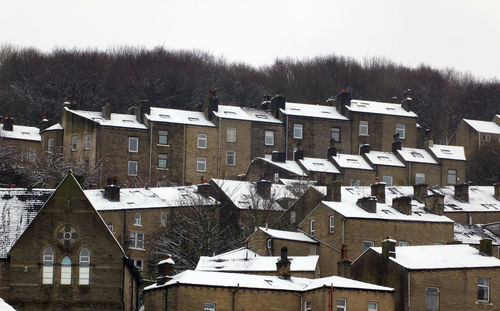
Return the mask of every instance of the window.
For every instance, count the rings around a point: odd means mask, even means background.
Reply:
[[[346,309],[346,299],[341,298],[337,298],[337,311],[345,311]]]
[[[290,223],[293,224],[295,223],[296,219],[296,213],[295,211],[291,211],[290,214]]]
[[[22,150],[21,160],[27,160],[28,158],[28,149],[25,147],[23,147]]]
[[[72,145],[71,149],[72,151],[76,151],[77,149],[77,136],[72,136],[72,143],[71,147]]]
[[[61,264],[61,279],[60,281],[62,285],[67,285],[71,284],[71,259],[67,256],[66,256],[62,259]]]
[[[360,185],[360,179],[358,178],[355,178],[351,179],[351,186],[355,187],[359,187]]]
[[[439,288],[433,287],[427,287],[426,290],[426,311],[438,311],[439,309]]]
[[[134,260],[134,265],[137,269],[139,271],[143,271],[143,261],[141,260]]]
[[[160,222],[161,226],[165,227],[167,224],[168,217],[166,213],[162,213],[161,215]]]
[[[29,160],[30,162],[34,162],[36,158],[36,150],[32,148],[30,148],[29,153]]]
[[[54,148],[54,140],[55,139],[51,138],[49,139],[48,140],[48,146],[47,151],[50,153],[52,153]]]
[[[128,151],[130,152],[137,153],[138,151],[138,138],[136,137],[129,137],[129,144]]]
[[[198,147],[200,149],[206,149],[207,147],[207,134],[198,134],[197,148]]]
[[[267,249],[272,249],[272,239],[267,239],[266,241],[266,245]]]
[[[399,134],[399,138],[402,139],[406,138],[405,137],[405,125],[400,124],[396,124],[396,133]]]
[[[112,222],[108,222],[107,226],[111,233],[112,232],[113,234],[114,228]]]
[[[454,170],[450,169],[449,171],[448,169],[448,184],[454,185],[455,183],[456,185],[457,175],[456,177],[457,173],[456,170]]]
[[[378,303],[374,302],[368,302],[368,311],[377,311],[378,309]]]
[[[213,311],[217,310],[215,308],[215,304],[211,303],[205,303],[204,306],[204,311]]]
[[[425,183],[425,173],[416,173],[415,176],[415,184],[421,184]]]
[[[310,223],[310,235],[313,236],[314,236],[315,230],[315,220],[311,220]]]
[[[477,293],[478,297],[478,301],[489,302],[490,298],[489,291],[490,278],[484,278],[480,277],[478,278]]]
[[[268,146],[274,146],[274,131],[265,131],[265,145]]]
[[[200,172],[206,172],[206,158],[199,157],[198,159],[197,157],[197,171]]]
[[[160,130],[159,133],[158,140],[158,144],[165,145],[169,144],[168,143],[168,131],[166,131]]]
[[[226,156],[226,164],[229,166],[235,166],[236,162],[236,152],[232,151],[227,151]]]
[[[490,141],[490,135],[482,135],[482,141]]]
[[[129,161],[128,164],[128,175],[131,176],[137,176],[138,168],[138,162],[136,161]]]
[[[42,284],[52,284],[53,282],[53,274],[54,254],[53,249],[49,247],[44,250],[43,257],[42,281]]]
[[[232,143],[236,142],[236,128],[227,128],[226,131],[226,142],[230,142]]]
[[[90,252],[87,248],[83,248],[80,252],[80,257],[79,255],[80,260],[79,275],[79,285],[89,285],[90,271]]]
[[[167,154],[163,154],[161,153],[159,154],[158,155],[158,167],[161,168],[167,168]]]
[[[274,173],[274,181],[277,182],[279,181],[279,173]]]
[[[307,311],[311,311],[312,309],[312,301],[310,300],[306,300],[304,303],[304,310]]]
[[[142,220],[140,214],[136,214],[134,217],[134,226],[142,226]]]
[[[340,142],[340,139],[341,129],[336,127],[333,127],[331,131],[331,139],[332,139],[336,142]]]
[[[369,248],[374,246],[374,242],[372,241],[366,240],[368,241],[363,241],[363,251],[367,250]]]
[[[329,218],[329,232],[332,233],[334,232],[334,226],[335,228],[334,221],[335,217],[334,215],[330,215]]]
[[[144,249],[144,234],[142,233],[131,231],[130,234],[130,248],[143,249]]]
[[[393,177],[391,176],[383,176],[383,182],[386,183],[386,186],[392,186],[393,184]]]
[[[293,129],[293,138],[298,139],[302,139],[303,137],[303,125],[301,124],[294,124]]]
[[[408,243],[410,242],[404,241],[399,241],[399,242],[398,246],[402,247],[411,245]]]
[[[84,145],[84,149],[87,150],[91,149],[90,148],[91,140],[91,136],[89,135],[85,135]]]
[[[368,121],[360,121],[359,126],[359,135],[368,135]]]

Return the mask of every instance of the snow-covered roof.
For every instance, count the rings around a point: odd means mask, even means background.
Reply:
[[[212,198],[206,198],[197,193],[197,186],[182,186],[180,187],[169,187],[147,188],[124,188],[120,189],[120,201],[111,201],[105,198],[103,189],[89,190],[84,190],[85,194],[94,207],[99,211],[131,209],[157,208],[190,206],[199,205],[212,205],[218,203]]]
[[[359,155],[345,154],[340,154],[340,153],[335,156],[332,157],[333,161],[341,168],[361,169],[364,170],[373,170],[373,169],[363,157]]]
[[[284,162],[277,161],[273,161],[270,159],[258,157],[259,158],[255,158],[252,162],[258,159],[266,162],[288,171],[295,175],[304,177],[307,176],[307,175],[297,163],[296,161],[288,160]]]
[[[237,208],[242,209],[256,208],[259,209],[270,209],[278,211],[283,211],[283,209],[276,201],[286,198],[289,199],[297,199],[295,194],[288,189],[285,185],[279,184],[272,184],[271,189],[270,199],[266,199],[257,194],[256,183],[241,181],[218,179],[210,179],[217,187],[221,189]]]
[[[81,117],[85,118],[98,124],[102,126],[122,127],[126,128],[143,129],[148,129],[145,125],[137,121],[136,115],[125,114],[111,113],[110,120],[104,119],[101,112],[91,111],[75,110],[69,109],[65,106],[66,111],[70,112]]]
[[[195,270],[200,271],[238,272],[271,272],[277,270],[276,263],[280,258],[279,256],[261,256],[246,248],[241,248],[222,254],[210,257],[206,256],[201,256]],[[303,271],[314,272],[316,268],[319,258],[319,256],[315,255],[313,256],[293,256],[287,257],[291,262],[290,270],[293,272]]]
[[[54,191],[47,189],[34,189],[30,191],[18,188],[11,189],[0,189],[0,258],[6,258],[8,253],[17,240],[31,222],[46,201]]]
[[[315,185],[318,182],[305,179],[293,179],[281,178],[280,177],[279,182],[286,186],[291,187],[295,187],[297,186],[302,187],[307,187]]]
[[[365,153],[365,157],[374,165],[392,166],[399,167],[405,167],[405,164],[400,161],[396,156],[395,154],[391,152],[371,151],[369,153]]]
[[[288,231],[273,229],[271,229],[263,227],[259,227],[259,229],[269,235],[270,237],[278,239],[288,240],[302,242],[312,243],[317,244],[318,242],[309,236],[301,232]]]
[[[245,107],[222,105],[218,105],[218,111],[213,113],[219,118],[228,119],[243,120],[257,122],[263,122],[281,124],[282,122],[278,119],[277,119],[269,112],[252,108]]]
[[[9,131],[3,130],[3,124],[0,124],[0,137],[11,139],[26,140],[32,141],[36,141],[40,142],[41,141],[41,137],[39,131],[39,129],[35,127],[27,126],[13,125],[13,131]]]
[[[434,164],[438,164],[435,159],[434,159],[430,153],[423,149],[411,148],[404,147],[400,150],[398,150],[398,152],[404,160],[408,162],[421,163]]]
[[[48,131],[52,131],[63,130],[63,128],[61,124],[59,123],[57,123],[41,131],[42,132]]]
[[[441,159],[445,159],[458,160],[465,161],[466,159],[464,150],[463,146],[441,145],[435,144],[431,147],[429,147],[430,151],[438,158]]]
[[[169,281],[163,285],[154,284],[146,287],[145,290],[150,290],[178,284],[211,286],[218,287],[234,287],[267,290],[277,290],[303,292],[333,285],[334,288],[343,288],[363,290],[393,292],[393,288],[385,287],[335,276],[316,279],[293,277],[289,279],[283,279],[276,276],[215,272],[187,270],[176,275]]]
[[[496,212],[500,213],[500,202],[494,196],[494,190],[493,186],[469,186],[469,202],[467,203],[457,199],[454,195],[455,193],[454,186],[445,186],[447,187],[435,188],[431,188],[428,193],[436,193],[445,195],[444,202],[444,209],[445,213],[462,212]]]
[[[15,309],[4,301],[1,297],[0,300],[0,310],[3,311],[15,311]]]
[[[492,256],[482,256],[477,249],[467,245],[458,245],[438,245],[414,246],[396,247],[395,252],[395,258],[390,257],[390,259],[403,267],[413,270],[440,269],[452,269],[475,268],[486,267],[484,268],[500,267],[500,259]],[[382,253],[382,247],[372,247],[373,250],[380,254]]]
[[[145,117],[149,120],[155,122],[160,122],[192,125],[214,127],[216,126],[204,116],[206,115],[202,112],[176,109],[151,107],[150,110],[150,114],[145,114]]]
[[[460,242],[464,244],[475,245],[479,245],[481,239],[491,239],[494,246],[495,245],[500,245],[500,237],[499,237],[490,231],[479,224],[474,224],[470,225],[455,223],[454,226],[454,240]]]
[[[380,102],[352,99],[350,106],[344,106],[349,110],[354,112],[371,113],[378,114],[391,115],[405,117],[411,117],[415,118],[418,116],[413,112],[409,112],[402,108],[400,104]]]
[[[316,105],[297,103],[286,102],[285,109],[280,109],[284,114],[294,116],[298,116],[316,118],[330,119],[339,120],[347,120],[349,119],[339,113],[334,106]]]
[[[496,134],[500,134],[500,125],[499,125],[492,121],[483,121],[477,120],[463,119],[464,123],[465,122],[471,127],[478,132],[483,133]]]
[[[331,173],[336,174],[340,174],[340,172],[328,159],[318,158],[304,157],[303,159],[299,160],[302,165],[306,170],[306,171],[317,172]]]

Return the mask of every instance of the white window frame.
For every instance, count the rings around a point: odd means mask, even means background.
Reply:
[[[447,174],[447,183],[451,185],[455,185],[457,180],[457,170],[452,169],[448,169]],[[452,178],[451,180],[449,179]],[[450,174],[451,173],[453,174]]]
[[[54,252],[52,248],[48,247],[44,249],[43,256],[42,280],[42,284],[53,284],[54,261]]]
[[[268,249],[272,249],[272,239],[270,238],[266,240],[266,248]]]
[[[396,133],[400,134],[399,135],[400,140],[401,139],[405,139],[405,125],[403,124],[396,124]]]
[[[274,133],[275,135],[274,131],[268,130],[265,131],[265,136],[264,143],[265,141],[265,146],[274,146],[274,137],[275,139]]]
[[[482,137],[482,141],[490,141],[491,138],[490,135],[486,135],[484,134],[480,137]]]
[[[206,158],[202,157],[198,157],[197,160],[197,172],[206,172]]]
[[[304,302],[304,311],[312,311],[312,300],[307,300],[305,301]]]
[[[53,153],[54,145],[54,140],[53,138],[49,138],[48,141],[47,152],[49,153]]]
[[[113,233],[114,231],[114,227],[111,221],[107,223],[107,228],[108,226],[109,231]]]
[[[139,145],[139,138],[137,137],[129,137],[128,152],[133,153],[138,153]]]
[[[332,127],[331,132],[331,139],[333,139],[337,143],[341,141],[341,128],[339,127]]]
[[[144,250],[144,240],[145,240],[143,232],[134,231],[130,231],[129,238],[129,248],[134,249]]]
[[[89,285],[90,283],[90,262],[91,254],[89,249],[85,247],[83,248],[82,248],[79,254],[79,285]]]
[[[315,220],[313,219],[311,220],[310,221],[310,235],[313,236],[315,235]]]
[[[229,166],[236,166],[236,152],[232,151],[227,151],[226,154],[226,165]],[[232,156],[232,161],[230,161],[230,160]]]
[[[440,292],[438,287],[426,287],[426,310],[431,311],[439,311],[440,299]],[[428,306],[431,302],[429,298],[432,298],[430,297],[435,297],[436,299],[436,305],[432,306]]]
[[[91,135],[87,134],[86,136],[85,134],[84,143],[84,148],[85,150],[89,150],[90,149],[91,141]]]
[[[164,130],[159,130],[158,135],[158,144],[161,145],[168,145],[168,131]]]
[[[407,241],[401,240],[398,242],[398,246],[401,247],[405,247],[410,245],[411,244]]]
[[[160,222],[161,226],[165,227],[167,225],[168,221],[168,214],[166,213],[161,213],[160,220]]]
[[[293,224],[296,222],[296,213],[295,211],[291,211],[290,214],[290,223]]]
[[[72,136],[72,140],[71,149],[72,151],[76,151],[77,149],[77,142],[78,140],[76,135],[74,136]]]
[[[329,218],[329,232],[332,233],[333,233],[335,229],[335,225],[334,220],[335,222],[335,217],[334,215],[330,215]]]
[[[371,311],[378,311],[378,303],[376,302],[368,302],[368,309],[366,310]]]
[[[72,277],[72,262],[69,256],[64,256],[62,260],[61,261],[60,280],[60,284],[63,285],[71,285]],[[69,264],[65,263],[63,263],[66,259],[69,260]]]
[[[478,277],[477,285],[478,301],[483,302],[489,302],[490,300],[490,278]],[[486,299],[479,299],[480,297],[479,298],[480,291],[484,291],[486,294]]]
[[[134,215],[134,226],[142,226],[142,218],[140,214],[138,213]]]
[[[351,181],[351,186],[354,187],[359,187],[360,185],[360,179],[358,178],[352,178]]]
[[[337,298],[336,305],[337,309],[335,310],[339,311],[343,311],[347,310],[347,300],[344,298]]]
[[[303,125],[301,124],[294,124],[293,129],[293,138],[296,139],[302,139],[303,137]]]
[[[199,134],[198,135],[197,144],[197,148],[200,149],[207,149],[207,134],[201,133]]]
[[[134,265],[138,271],[143,271],[143,261],[141,260],[134,260]]]
[[[204,307],[203,311],[215,311],[216,309],[216,305],[213,303],[204,303]]]
[[[237,132],[236,128],[230,127],[229,126],[226,130],[226,142],[233,143],[235,143],[237,140]]]
[[[363,251],[364,251],[371,247],[374,247],[374,241],[368,240],[364,240],[363,243]]]
[[[165,153],[159,153],[158,156],[158,168],[167,168],[168,162],[168,155]]]
[[[415,173],[415,184],[418,184],[425,183],[425,173],[417,173],[419,172]],[[423,182],[417,182],[417,180],[421,180]]]
[[[128,161],[128,175],[131,176],[137,176],[138,172],[138,161]]]
[[[369,126],[368,121],[360,121],[359,124],[359,136],[368,136],[369,134]]]
[[[383,176],[383,180],[382,178],[383,182],[387,185],[385,186],[392,186],[393,184],[393,176]]]

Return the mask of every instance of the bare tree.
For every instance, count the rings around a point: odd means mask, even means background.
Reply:
[[[481,146],[481,148],[471,157],[467,161],[467,179],[475,185],[484,185],[491,186],[493,183],[500,182],[500,143],[492,142],[490,144]]]

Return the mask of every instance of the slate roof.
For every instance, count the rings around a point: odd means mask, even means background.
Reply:
[[[499,125],[492,121],[485,121],[477,120],[463,119],[464,123],[465,122],[471,127],[478,132],[483,133],[496,134],[500,134],[500,125]]]
[[[402,108],[401,104],[390,103],[362,100],[352,99],[350,106],[344,106],[349,110],[355,112],[378,114],[390,115],[404,117],[410,117],[415,118],[418,116],[413,112],[408,112]]]
[[[252,108],[235,106],[223,105],[218,105],[218,111],[213,113],[219,118],[226,119],[245,120],[255,122],[262,122],[279,124],[283,123],[278,119],[277,119],[270,113],[266,111],[261,110]]]
[[[429,147],[429,149],[434,156],[439,159],[446,159],[455,160],[466,161],[466,160],[464,148],[463,146],[441,145],[435,144],[431,147]]]
[[[194,125],[200,126],[215,127],[215,124],[208,120],[203,112],[176,109],[151,107],[150,110],[150,114],[145,114],[146,118],[151,121],[158,122],[172,123]]]
[[[297,103],[286,102],[285,109],[280,109],[284,115],[296,116],[316,118],[326,119],[341,120],[347,120],[349,119],[338,112],[334,106],[316,105]]]
[[[102,126],[107,126],[128,128],[139,129],[148,129],[145,125],[137,121],[136,116],[137,115],[112,113],[111,114],[110,120],[104,119],[101,112],[92,111],[74,110],[65,107],[64,109],[69,112],[89,120],[94,122]]]
[[[391,152],[371,151],[369,153],[365,153],[365,157],[369,160],[368,161],[374,165],[392,166],[397,167],[405,167],[405,164],[400,161],[395,154]]]
[[[253,158],[252,162],[259,160],[264,161],[270,164],[280,168],[286,170],[295,175],[304,177],[308,175],[304,172],[302,168],[298,165],[296,161],[291,160],[287,160],[283,162],[276,161],[272,161],[271,159],[259,157],[254,159]]]
[[[3,124],[0,123],[0,137],[3,137],[9,139],[27,140],[40,142],[41,141],[40,130],[36,127],[16,125],[13,125],[13,131],[9,131],[3,130]]]

